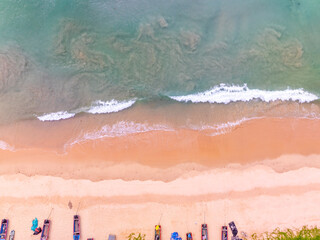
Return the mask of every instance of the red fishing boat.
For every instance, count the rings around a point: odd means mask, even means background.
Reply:
[[[226,226],[222,226],[221,236],[221,240],[228,240],[228,227]]]
[[[202,235],[201,240],[208,240],[208,229],[207,224],[202,224],[201,231],[201,237]]]
[[[192,233],[190,232],[186,234],[186,239],[189,240],[193,240]]]
[[[161,225],[155,225],[155,233],[154,240],[161,240]]]
[[[48,240],[49,238],[50,221],[49,219],[48,219],[44,220],[44,222],[41,236],[40,240]]]

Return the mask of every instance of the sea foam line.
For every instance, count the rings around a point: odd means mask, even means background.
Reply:
[[[5,142],[1,140],[0,141],[0,148],[1,150],[5,150],[14,151],[14,147]]]
[[[170,96],[170,98],[180,102],[205,103],[222,103],[227,104],[231,102],[243,101],[244,102],[250,101],[256,99],[260,99],[261,101],[268,102],[280,100],[283,101],[297,101],[301,103],[310,102],[318,99],[317,96],[302,89],[292,89],[269,91],[265,90],[253,89],[249,89],[245,83],[243,86],[236,85],[232,85],[220,84],[207,91],[197,93],[183,96]]]
[[[211,125],[200,125],[202,126],[196,125],[190,125],[186,127],[195,130],[204,132],[206,135],[213,136],[221,135],[226,134],[232,131],[237,127],[246,122],[256,119],[262,119],[262,117],[256,117],[248,118],[244,117],[244,118],[234,121],[230,121],[223,123]]]
[[[95,131],[82,134],[74,140],[71,141],[66,144],[65,147],[84,142],[92,140],[96,140],[100,139],[107,138],[119,137],[138,133],[143,133],[153,131],[173,131],[175,130],[167,126],[159,124],[155,124],[151,125],[142,123],[130,122],[125,121],[121,121],[112,125],[107,125],[103,126],[100,130]]]
[[[69,147],[75,144],[83,143],[83,142],[96,140],[106,138],[111,138],[125,136],[138,133],[143,133],[153,131],[176,131],[182,128],[174,128],[169,126],[161,124],[155,124],[151,125],[144,123],[129,122],[125,121],[121,121],[112,125],[105,125],[100,129],[95,131],[84,133],[79,136],[75,139],[68,142],[65,146],[65,148]],[[243,118],[233,122],[228,122],[219,124],[211,125],[204,125],[198,126],[194,125],[190,125],[183,127],[184,128],[201,131],[210,136],[222,135],[230,132],[243,123],[250,120],[256,119],[258,118]]]
[[[41,121],[55,121],[72,118],[73,117],[77,114],[83,112],[93,114],[100,114],[118,112],[130,107],[137,101],[133,99],[134,100],[124,101],[120,101],[120,102],[116,100],[107,101],[103,101],[99,100],[92,103],[91,107],[86,107],[72,111],[68,112],[69,111],[62,111],[45,114],[40,116],[35,116]]]

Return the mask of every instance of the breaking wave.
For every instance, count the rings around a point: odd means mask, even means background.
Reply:
[[[93,103],[90,107],[86,107],[72,111],[68,112],[69,111],[62,111],[51,113],[45,114],[41,116],[37,116],[37,118],[41,121],[55,121],[72,118],[73,117],[77,114],[83,112],[93,114],[100,114],[118,112],[127,108],[131,107],[136,101],[136,100],[123,101],[121,102],[115,100],[107,101],[103,101],[99,100],[94,102]]]
[[[66,111],[61,111],[59,112],[51,113],[36,117],[41,121],[55,121],[71,118],[75,116],[75,113],[70,113]]]
[[[245,102],[250,101],[256,99],[266,102],[270,102],[279,100],[284,101],[297,101],[301,103],[310,102],[317,100],[318,98],[317,96],[302,89],[292,89],[269,91],[265,90],[253,89],[249,89],[246,84],[242,86],[221,84],[216,86],[210,90],[194,94],[187,95],[183,96],[170,96],[171,99],[181,102],[204,103],[206,102],[211,103],[222,103],[227,104],[231,102],[236,102],[241,101]]]
[[[134,100],[119,102],[115,100],[113,100],[105,102],[99,100],[99,101],[94,102],[94,103],[88,111],[86,111],[87,113],[96,114],[110,113],[114,112],[118,112],[127,108],[131,107],[135,102],[135,100]]]

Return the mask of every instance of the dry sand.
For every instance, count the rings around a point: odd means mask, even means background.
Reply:
[[[49,214],[52,207],[54,209],[51,215],[52,225],[50,233],[50,239],[72,239],[72,217],[75,213],[79,202],[81,202],[79,213],[81,217],[82,239],[93,236],[97,239],[106,239],[107,234],[112,233],[117,234],[118,239],[125,239],[130,232],[141,232],[146,234],[146,239],[153,239],[153,226],[158,223],[161,215],[161,224],[163,228],[163,239],[169,239],[171,232],[178,231],[184,238],[187,231],[193,231],[195,240],[200,240],[200,227],[205,215],[205,220],[209,226],[209,239],[218,239],[220,235],[220,226],[234,219],[240,231],[249,233],[261,232],[279,227],[298,227],[306,224],[311,225],[320,225],[320,169],[313,166],[318,164],[320,156],[316,155],[310,157],[294,156],[284,156],[278,159],[259,163],[244,165],[233,165],[226,167],[203,171],[168,182],[150,180],[144,181],[105,180],[94,182],[89,180],[71,179],[49,176],[35,176],[29,177],[22,174],[1,175],[0,180],[1,195],[0,200],[1,219],[5,217],[10,218],[10,229],[16,229],[16,239],[39,239],[31,236],[31,222],[34,217],[38,218],[41,223]],[[294,159],[292,166],[296,170],[278,172],[270,166],[285,166],[291,158]],[[302,167],[298,164],[302,161],[308,162],[310,167]],[[72,210],[67,204],[72,201]]]

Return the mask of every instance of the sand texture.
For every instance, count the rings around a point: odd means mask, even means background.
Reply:
[[[92,236],[96,239],[106,239],[107,234],[112,233],[117,234],[118,239],[125,239],[130,232],[141,232],[146,234],[146,239],[153,239],[153,228],[160,218],[163,229],[163,239],[169,239],[171,232],[178,231],[184,238],[186,232],[190,231],[194,233],[194,240],[200,239],[200,225],[205,220],[209,226],[209,232],[210,239],[218,239],[220,235],[220,226],[234,219],[240,231],[248,233],[261,232],[278,227],[298,227],[306,224],[313,225],[320,224],[320,212],[318,205],[320,198],[320,169],[315,167],[320,156],[315,155],[308,157],[287,155],[277,159],[254,164],[240,165],[231,165],[226,167],[203,171],[184,176],[168,182],[152,180],[142,181],[138,180],[126,181],[120,179],[116,180],[106,180],[94,182],[83,179],[65,179],[60,177],[46,176],[35,176],[29,177],[22,174],[1,175],[0,180],[0,186],[2,190],[0,201],[1,217],[6,217],[10,219],[10,229],[16,229],[16,239],[39,239],[31,236],[31,222],[34,217],[38,218],[41,223],[49,214],[52,207],[53,209],[51,216],[52,226],[50,233],[50,239],[72,239],[72,218],[80,201],[80,208],[82,239]],[[293,170],[284,171],[289,160],[293,158],[292,165]],[[302,161],[308,162],[311,167],[302,167],[298,164]],[[71,210],[69,202],[73,203]]]

